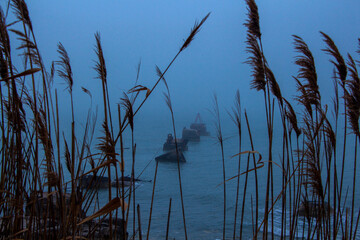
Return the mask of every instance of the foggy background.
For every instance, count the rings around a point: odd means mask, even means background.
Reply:
[[[134,86],[137,70],[137,65],[141,61],[139,84],[151,88],[156,81],[155,64],[164,70],[180,48],[187,37],[196,20],[200,21],[209,11],[212,13],[193,42],[178,58],[165,76],[170,89],[176,119],[194,119],[197,112],[206,114],[212,107],[213,94],[217,93],[221,110],[231,108],[236,90],[240,90],[242,105],[254,118],[258,113],[263,117],[263,94],[250,89],[251,69],[245,62],[248,56],[245,45],[246,31],[244,26],[247,16],[245,1],[186,0],[180,1],[159,0],[149,1],[98,0],[78,1],[65,0],[61,1],[37,0],[27,2],[38,45],[48,71],[52,61],[58,61],[57,44],[61,42],[69,54],[74,75],[73,91],[77,118],[85,116],[90,105],[90,98],[81,91],[81,87],[87,88],[93,94],[93,107],[99,105],[99,121],[103,120],[101,83],[93,69],[96,59],[94,33],[100,32],[108,76],[108,83],[113,111],[125,92]],[[355,59],[359,59],[359,55],[355,53],[360,35],[360,1],[311,0],[273,0],[271,1],[257,1],[260,18],[260,24],[265,55],[282,91],[284,97],[291,100],[295,94],[295,82],[292,77],[297,75],[297,68],[294,63],[295,52],[292,43],[294,34],[301,36],[312,51],[317,65],[318,78],[323,104],[333,92],[331,75],[333,67],[328,60],[329,56],[322,51],[325,46],[319,31],[323,31],[333,39],[345,58],[349,51]],[[138,117],[153,120],[170,116],[163,95],[166,87],[161,83],[147,101]],[[69,107],[69,96],[63,80],[55,76],[55,86],[61,99],[60,106]],[[63,117],[71,112],[64,110]],[[3,9],[7,8],[4,0]]]

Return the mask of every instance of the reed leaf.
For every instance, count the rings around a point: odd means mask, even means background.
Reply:
[[[158,66],[156,64],[156,72],[158,76],[161,80],[163,80],[164,83],[166,87],[168,94],[169,92],[169,88],[166,80],[163,73],[162,72]]]
[[[107,204],[98,211],[92,215],[84,219],[76,225],[79,226],[93,219],[109,213],[110,213],[120,207],[122,207],[122,202],[120,198],[118,197],[116,197],[108,202]],[[127,205],[124,201],[125,206],[124,207],[126,210],[127,206]]]
[[[87,89],[83,87],[81,87],[82,91],[88,95],[89,95],[89,96],[92,100],[92,95],[90,91]]]
[[[132,88],[127,92],[130,93],[137,93],[142,91],[146,91],[146,99],[150,94],[151,89],[150,91],[150,89],[144,86],[140,85],[136,85],[136,86]]]
[[[71,165],[72,167],[71,161],[71,157],[67,142],[65,139],[65,138],[64,136],[65,152],[64,154],[66,166],[69,172],[70,174],[71,172]]]
[[[7,81],[11,79],[14,79],[29,75],[31,75],[41,70],[40,68],[32,68],[34,69],[29,69],[25,71],[20,73],[6,78],[2,78],[0,81]]]

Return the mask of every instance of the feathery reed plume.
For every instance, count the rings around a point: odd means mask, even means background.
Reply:
[[[348,88],[349,88],[349,92],[344,96],[347,108],[347,112],[346,112],[352,131],[360,138],[359,125],[360,103],[360,81],[358,72],[354,61],[350,54],[348,54],[348,65],[350,74],[350,78],[347,82]]]
[[[248,12],[247,15],[248,17],[245,24],[244,24],[247,28],[248,29],[248,33],[255,37],[256,38],[260,39],[261,37],[260,27],[259,20],[258,8],[256,3],[255,0],[246,0],[247,8]]]
[[[318,159],[316,159],[316,152],[312,143],[306,141],[307,151],[305,151],[304,162],[306,163],[306,167],[302,173],[304,175],[306,175],[308,180],[302,184],[306,185],[311,188],[313,194],[316,196],[321,200],[325,199],[324,198],[323,188],[321,176],[321,171]]]
[[[180,52],[187,48],[194,39],[196,35],[201,29],[201,27],[210,15],[210,11],[200,22],[196,21],[193,27],[190,32],[189,36],[188,37],[184,42],[184,43],[180,49]]]
[[[67,88],[71,94],[72,90],[73,84],[73,75],[70,63],[70,59],[66,50],[60,41],[58,44],[58,49],[57,51],[60,55],[60,61],[58,61],[55,63],[61,68],[57,70],[58,75],[68,84]]]
[[[13,29],[9,30],[14,33],[18,36],[17,39],[22,43],[17,47],[18,51],[20,49],[24,50],[24,53],[21,55],[23,55],[28,58],[25,57],[25,62],[29,58],[31,61],[31,63],[33,63],[40,67],[42,66],[41,63],[41,59],[39,55],[38,56],[37,48],[36,44],[24,33],[20,31]]]
[[[116,153],[115,150],[115,143],[113,139],[112,140],[111,135],[107,125],[104,123],[103,122],[102,126],[104,134],[101,138],[100,136],[99,139],[100,143],[98,144],[97,148],[101,151],[107,156],[109,156],[113,161],[115,158]]]
[[[258,91],[262,90],[265,91],[266,82],[265,79],[265,72],[262,54],[261,49],[258,42],[254,36],[248,33],[247,38],[247,42],[246,40],[247,45],[246,49],[247,53],[250,53],[250,56],[246,59],[249,59],[245,62],[250,65],[252,68],[252,75],[253,79],[251,82],[251,87],[252,89],[256,89]]]
[[[10,41],[7,29],[6,20],[3,12],[1,8],[0,9],[0,48],[1,56],[4,52],[4,59],[5,59],[10,56]]]
[[[334,70],[339,77],[340,79],[339,84],[343,89],[344,106],[344,110],[345,114],[348,112],[347,107],[346,99],[348,94],[349,94],[347,90],[346,89],[346,85],[347,69],[346,64],[343,58],[334,42],[329,36],[322,32],[320,32],[323,37],[324,42],[327,44],[327,48],[322,50],[334,58],[336,60],[330,60],[331,63],[334,64],[336,70]],[[346,157],[346,153],[347,131],[348,125],[347,127],[348,118],[344,117],[344,125],[343,144],[342,165],[340,181],[339,196],[339,201],[340,201],[342,194],[344,171]],[[340,203],[338,209],[340,214]],[[346,232],[347,234],[347,229]]]
[[[279,104],[280,102],[281,108],[283,105],[283,100],[280,88],[273,73],[267,64],[265,66],[265,73],[266,77],[270,84],[270,89],[273,94],[278,100]]]
[[[132,131],[134,128],[134,116],[133,107],[131,102],[129,98],[126,94],[123,95],[125,96],[121,99],[124,107],[125,107],[126,111],[125,117],[126,117],[130,125]]]
[[[335,58],[336,62],[332,60],[331,61],[335,66],[339,75],[340,78],[343,84],[345,84],[345,82],[347,74],[347,68],[344,60],[337,47],[332,39],[326,34],[320,31],[320,32],[324,39],[324,41],[327,45],[328,47],[325,49],[322,50],[324,51],[330,55]]]
[[[315,122],[316,126],[314,131],[313,121],[311,121],[311,116],[308,114],[306,114],[304,119],[305,127],[303,132],[305,136],[305,143],[306,149],[303,156],[304,162],[306,166],[302,173],[305,176],[307,176],[307,180],[303,184],[311,188],[312,192],[318,199],[324,201],[323,183],[322,185],[321,173],[320,162],[318,158],[318,150],[313,141],[318,134],[319,129],[320,130],[322,125],[325,118],[324,114],[322,114],[322,118],[319,122]]]
[[[309,101],[309,104],[312,104],[316,106],[320,105],[320,96],[319,89],[317,81],[317,76],[314,58],[306,43],[305,43],[301,37],[294,35],[293,34],[295,50],[301,55],[296,56],[295,60],[295,64],[296,64],[300,67],[299,72],[296,78],[295,78],[298,84],[298,89],[303,94],[299,98],[304,101]],[[302,79],[306,80],[306,84],[299,84],[300,82],[296,79]]]
[[[292,129],[295,131],[297,138],[299,137],[301,133],[301,129],[298,127],[296,114],[291,105],[284,97],[283,99],[286,104],[285,113],[285,115],[289,121],[291,125],[291,129],[289,129],[290,133]]]
[[[357,161],[357,140],[360,139],[359,125],[360,107],[360,81],[358,71],[357,71],[355,62],[349,53],[348,55],[348,63],[350,74],[350,78],[347,83],[348,83],[349,93],[345,93],[345,103],[347,107],[346,110],[347,110],[346,114],[348,117],[351,129],[355,135],[355,139],[354,162],[353,184],[352,201],[351,213],[350,236],[351,240],[353,232],[354,216],[354,212],[355,192]]]
[[[105,64],[105,60],[103,54],[103,52],[101,44],[100,33],[98,32],[95,33],[96,45],[95,52],[98,58],[98,62],[96,62],[96,64],[94,68],[96,71],[98,75],[97,78],[101,80],[105,83],[107,82],[106,76],[107,78],[107,72]]]
[[[32,30],[32,24],[29,16],[29,12],[26,4],[24,0],[12,0],[11,6],[12,6],[19,21],[21,21],[27,24],[30,29]]]

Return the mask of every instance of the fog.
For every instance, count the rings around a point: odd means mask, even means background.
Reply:
[[[200,20],[210,11],[210,16],[195,39],[185,51],[180,54],[165,76],[170,90],[174,111],[177,118],[194,118],[197,112],[205,112],[212,107],[213,94],[217,93],[221,110],[231,109],[236,89],[240,90],[242,105],[253,116],[263,113],[263,94],[250,89],[251,69],[245,62],[249,56],[246,52],[246,30],[244,24],[247,19],[245,1],[216,1],[212,0],[192,1],[170,1],[166,0],[146,1],[126,1],[120,0],[98,1],[94,0],[82,1],[60,1],[38,0],[27,2],[38,44],[46,67],[50,70],[51,61],[58,61],[57,45],[60,41],[64,45],[70,57],[74,75],[74,84],[73,91],[78,115],[82,116],[90,105],[90,98],[81,91],[81,87],[87,88],[93,94],[93,106],[99,105],[100,110],[102,96],[100,79],[96,79],[94,67],[96,58],[94,50],[95,42],[94,33],[100,32],[108,75],[108,83],[112,106],[114,110],[124,93],[134,86],[139,62],[141,62],[140,75],[138,83],[151,88],[157,80],[155,65],[164,70],[176,54],[187,37],[196,20]],[[274,0],[272,1],[257,1],[260,18],[260,24],[265,55],[282,91],[284,97],[291,100],[295,94],[295,82],[291,76],[296,76],[298,68],[294,63],[295,54],[292,35],[296,34],[303,38],[313,52],[317,67],[320,89],[323,99],[328,99],[333,90],[331,77],[333,67],[329,61],[329,56],[320,49],[326,48],[319,31],[323,31],[333,39],[344,56],[351,53],[357,60],[359,56],[356,52],[360,30],[360,1],[346,1]],[[169,113],[163,95],[166,87],[161,83],[146,102],[139,116],[154,120]],[[66,86],[60,78],[56,76],[55,85],[61,98],[61,105],[67,106],[68,96]],[[2,8],[6,9],[5,0]]]

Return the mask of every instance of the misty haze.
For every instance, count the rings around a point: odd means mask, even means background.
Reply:
[[[360,199],[360,177],[358,160],[360,103],[360,1],[259,0],[225,1],[205,0],[163,1],[98,1],[0,0],[1,143],[0,188],[0,239],[13,239],[236,239],[359,239]]]

